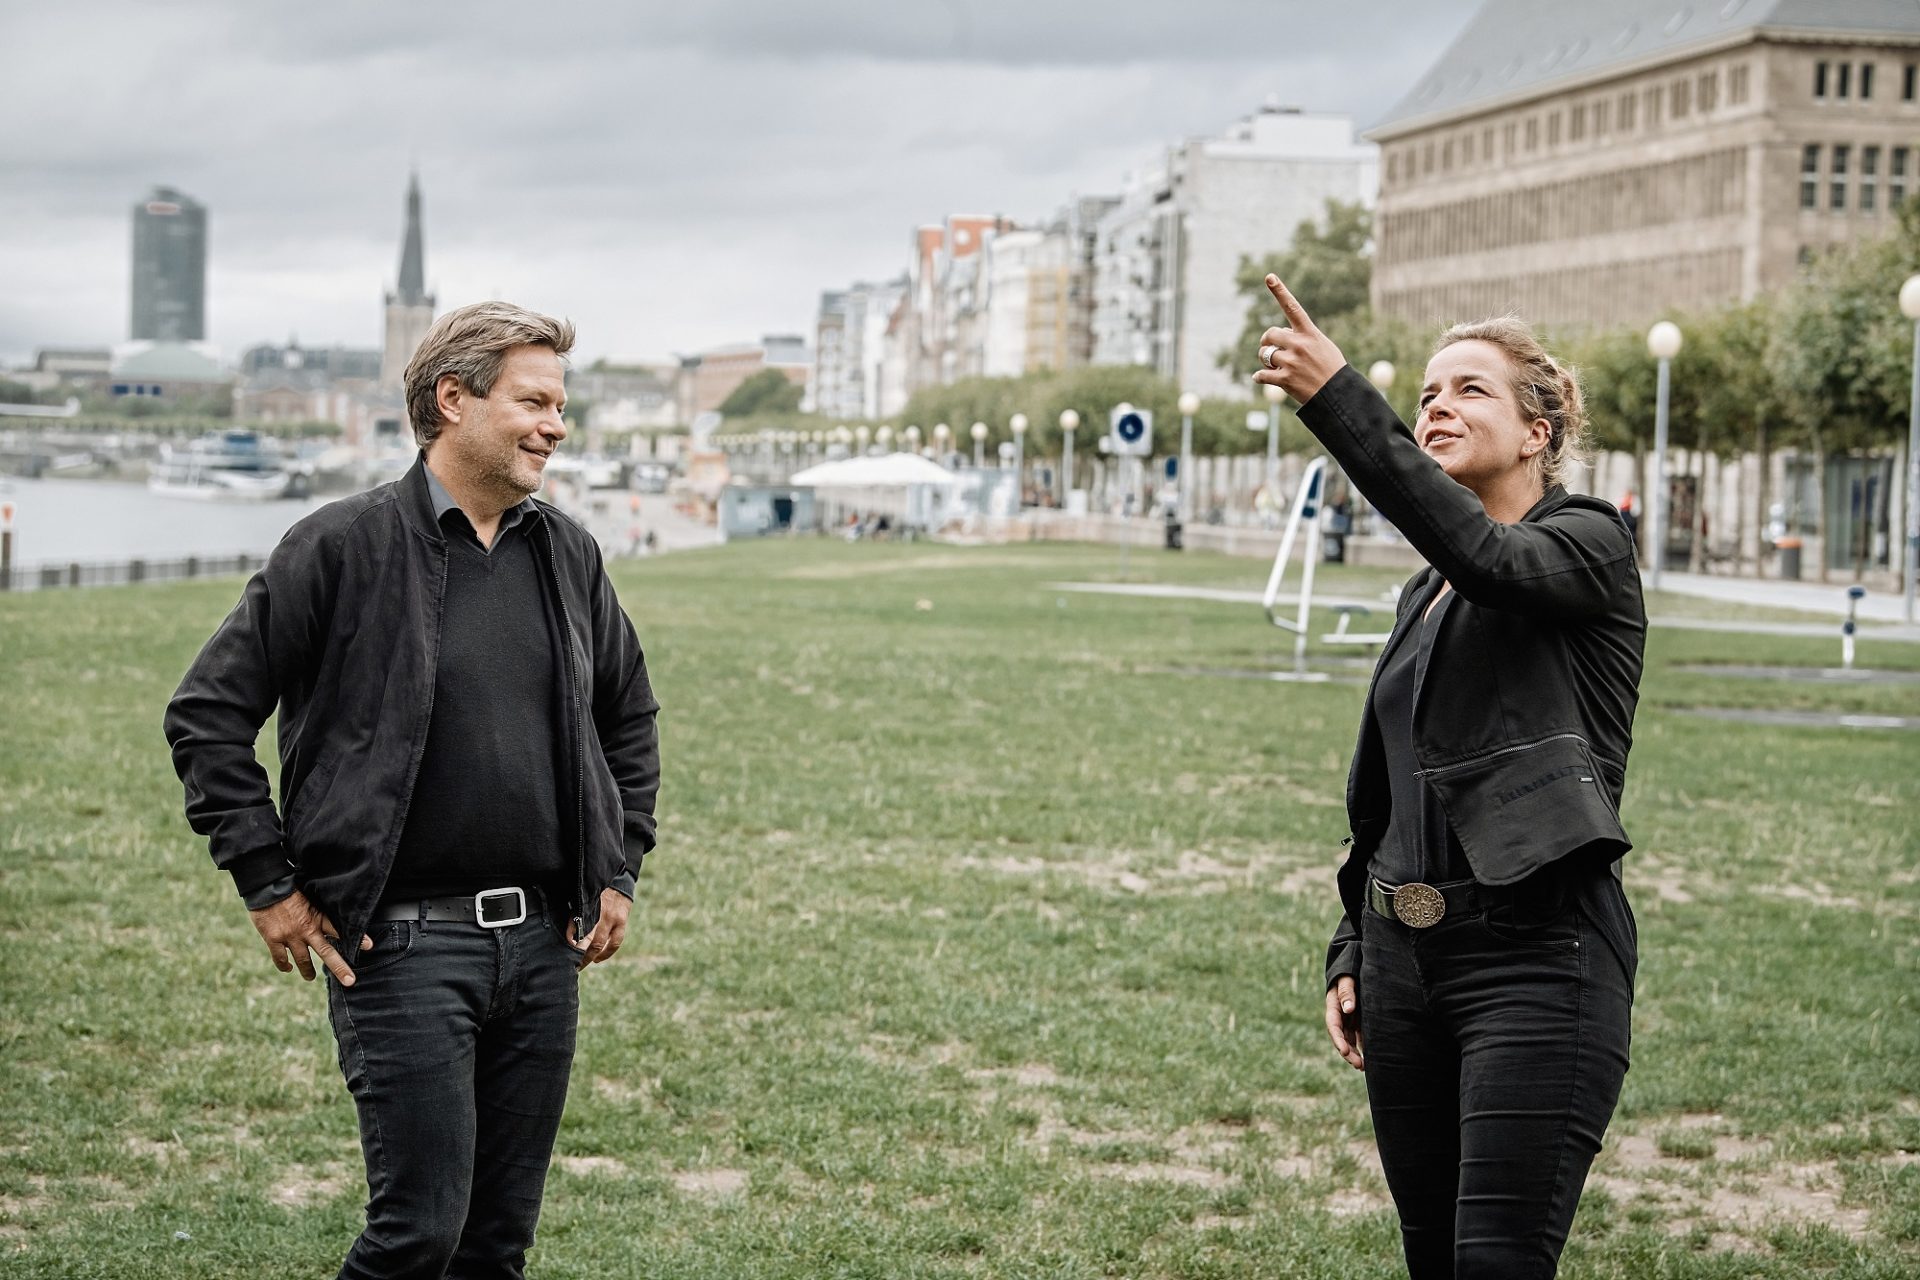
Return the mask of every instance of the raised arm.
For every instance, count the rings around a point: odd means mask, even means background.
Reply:
[[[1614,608],[1622,576],[1634,572],[1633,548],[1623,524],[1611,513],[1583,507],[1564,507],[1545,519],[1510,524],[1491,518],[1475,493],[1450,478],[1421,448],[1382,396],[1352,367],[1280,281],[1270,275],[1268,285],[1288,317],[1290,328],[1268,331],[1268,364],[1255,380],[1280,386],[1301,402],[1300,417],[1374,507],[1393,524],[1462,597],[1484,606],[1541,616],[1592,617]]]

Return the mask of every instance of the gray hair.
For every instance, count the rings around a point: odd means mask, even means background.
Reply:
[[[1540,457],[1544,485],[1565,484],[1573,464],[1586,461],[1586,416],[1576,369],[1556,361],[1544,348],[1525,321],[1510,315],[1454,325],[1442,333],[1433,354],[1460,341],[1484,341],[1503,351],[1511,369],[1510,383],[1524,421],[1546,419],[1550,428],[1549,442]]]
[[[411,358],[404,373],[405,398],[409,419],[417,442],[424,448],[435,440],[444,424],[437,401],[439,379],[452,374],[471,394],[486,399],[499,376],[508,350],[521,345],[543,345],[564,358],[572,348],[576,336],[571,321],[559,320],[504,302],[491,300],[452,310],[436,320]]]

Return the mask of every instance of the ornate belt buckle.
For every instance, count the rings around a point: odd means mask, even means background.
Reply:
[[[1392,905],[1396,917],[1410,927],[1418,929],[1430,927],[1436,924],[1444,917],[1446,909],[1444,897],[1435,887],[1422,883],[1408,883],[1400,886],[1393,892]]]

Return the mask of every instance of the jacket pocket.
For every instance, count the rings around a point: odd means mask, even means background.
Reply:
[[[1428,771],[1425,776],[1441,801],[1478,878],[1489,884],[1509,884],[1575,851],[1587,848],[1610,859],[1625,851],[1630,843],[1614,810],[1607,782],[1584,736],[1566,732],[1509,747],[1470,760]]]

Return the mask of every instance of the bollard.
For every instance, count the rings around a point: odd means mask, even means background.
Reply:
[[[1864,586],[1854,585],[1848,588],[1848,614],[1842,625],[1843,669],[1852,670],[1855,654],[1856,614],[1858,601],[1866,594]]]
[[[128,582],[137,584],[145,580],[145,561],[136,559],[130,562],[128,569]]]
[[[189,579],[197,578],[199,561],[197,556],[188,556],[185,562],[185,576]]]
[[[83,572],[81,564],[74,562],[69,565],[68,574],[68,585],[76,589],[81,585]]]

